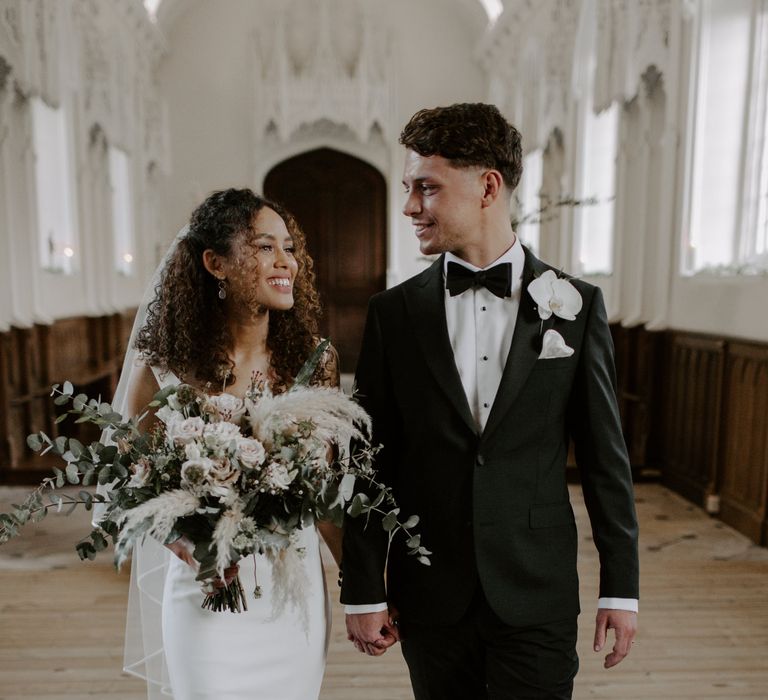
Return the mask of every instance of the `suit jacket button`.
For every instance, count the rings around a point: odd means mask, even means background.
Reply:
[[[479,454],[476,458],[476,465],[480,467],[484,465],[485,461],[483,456]]]

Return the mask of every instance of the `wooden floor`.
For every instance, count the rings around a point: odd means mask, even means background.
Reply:
[[[640,700],[768,698],[768,550],[752,546],[746,539],[660,486],[645,484],[636,489],[641,526],[642,573],[641,630],[632,655],[620,666],[609,671],[602,670],[602,656],[590,651],[596,589],[596,558],[578,489],[573,492],[582,545],[580,561],[583,609],[579,647],[581,666],[574,698],[616,698]],[[142,683],[120,671],[127,573],[116,575],[106,557],[99,563],[79,563],[71,544],[88,529],[85,517],[51,517],[21,538],[0,548],[0,700],[104,698],[110,700],[138,700],[144,697]],[[395,700],[411,698],[406,671],[397,649],[376,660],[360,655],[345,641],[341,609],[335,606],[333,636],[321,700]],[[0,510],[20,494],[18,489],[0,489]],[[335,591],[336,570],[328,570],[331,591]]]

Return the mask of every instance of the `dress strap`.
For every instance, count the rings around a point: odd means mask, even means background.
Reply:
[[[181,382],[175,374],[169,370],[162,370],[154,366],[150,367],[157,382],[159,388],[162,389],[168,386],[181,384]]]

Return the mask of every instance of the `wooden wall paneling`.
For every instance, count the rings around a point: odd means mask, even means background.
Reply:
[[[666,484],[694,502],[703,504],[707,495],[715,492],[717,483],[717,459],[719,444],[721,393],[725,348],[725,340],[682,333],[672,333],[668,364],[668,384],[664,441],[664,462],[663,479]]]
[[[720,515],[723,520],[761,545],[768,545],[768,347],[748,343],[732,342],[729,347],[725,368],[722,427],[722,448],[720,454]]]
[[[81,317],[58,320],[49,326],[39,325],[29,329],[14,328],[0,335],[0,451],[0,483],[33,483],[39,481],[41,473],[57,462],[56,457],[35,455],[26,446],[26,435],[41,429],[53,437],[59,434],[55,419],[60,409],[54,405],[50,393],[52,384],[70,380],[77,389],[93,397],[101,396],[103,400],[111,401],[122,366],[123,357],[136,309],[117,314],[91,318]],[[98,437],[98,431],[89,426],[66,422],[62,431],[87,443]]]
[[[48,383],[61,383],[68,379],[74,384],[88,382],[94,374],[93,347],[95,340],[92,329],[96,319],[91,319],[80,317],[59,320],[49,327],[50,339],[45,345],[50,357]]]
[[[10,380],[10,370],[9,361],[11,340],[9,332],[1,332],[0,337],[0,471],[11,462],[11,449],[9,437],[10,431],[9,415],[10,411],[10,393],[12,386]]]
[[[663,353],[666,334],[650,332],[639,326],[628,329],[615,324],[611,329],[614,341],[617,373],[617,393],[624,435],[635,476],[640,477],[645,470],[658,468],[660,459],[659,441],[662,422],[658,417],[663,383],[658,376],[663,369]]]

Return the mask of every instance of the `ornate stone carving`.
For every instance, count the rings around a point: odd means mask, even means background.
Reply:
[[[11,50],[18,48],[21,43],[21,22],[18,4],[18,0],[0,0],[0,29],[8,38],[12,45]]]
[[[12,66],[8,63],[4,57],[0,56],[0,147],[1,147],[7,135],[8,131],[7,121],[9,108],[13,100],[14,93],[12,77]]]
[[[0,94],[7,91],[10,92],[9,87],[10,80],[9,79],[11,74],[12,68],[9,62],[2,56],[0,56]]]
[[[256,82],[255,133],[259,143],[273,133],[284,143],[301,129],[324,120],[347,128],[359,142],[366,143],[376,127],[388,135],[391,130],[391,89],[387,67],[390,61],[389,34],[383,22],[376,22],[370,7],[348,2],[342,13],[334,6],[334,24],[331,19],[327,0],[323,0],[312,9],[303,3],[277,7],[274,29],[255,34],[254,47]]]

